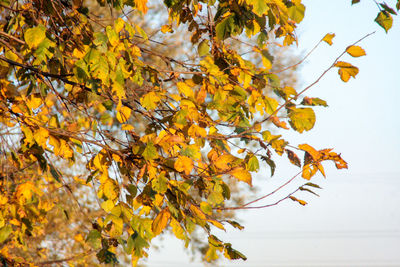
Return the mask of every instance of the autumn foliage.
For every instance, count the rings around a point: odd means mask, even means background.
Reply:
[[[0,263],[42,265],[57,262],[83,264],[95,260],[99,263],[116,263],[120,254],[130,255],[133,266],[147,254],[152,239],[168,230],[188,245],[196,228],[201,229],[208,244],[204,259],[210,262],[222,255],[230,259],[247,259],[244,255],[213,234],[213,228],[225,229],[226,224],[242,229],[240,224],[223,216],[224,211],[255,207],[256,200],[238,204],[231,201],[234,186],[251,187],[254,174],[268,165],[273,176],[276,156],[286,156],[290,163],[299,167],[299,175],[308,181],[318,172],[325,176],[323,162],[332,161],[338,169],[347,168],[346,162],[333,149],[317,149],[308,144],[292,144],[284,138],[287,131],[303,132],[312,130],[316,120],[314,106],[328,106],[324,100],[306,95],[308,90],[329,70],[336,69],[344,83],[357,76],[359,68],[342,60],[342,56],[360,57],[366,54],[357,42],[346,48],[316,82],[302,89],[280,82],[281,73],[296,65],[280,70],[274,68],[273,46],[297,45],[295,30],[305,15],[305,7],[300,0],[191,1],[165,0],[162,11],[168,19],[157,30],[159,38],[152,38],[138,22],[151,12],[147,0],[98,0],[96,4],[111,14],[112,22],[93,14],[94,8],[87,8],[86,1],[49,0],[19,1],[2,1],[0,5]],[[173,57],[159,47],[168,46],[162,38],[182,30],[189,38],[182,49],[190,52]],[[65,227],[72,234],[59,254],[47,245],[52,236],[63,234],[49,227],[49,222]],[[395,10],[382,2],[376,22],[386,30],[390,29]],[[306,181],[298,190],[312,192],[319,185]],[[329,33],[316,45],[332,45],[334,34]],[[297,190],[282,200],[291,199],[302,205],[307,204],[295,196]],[[250,51],[250,56],[234,48],[239,44]],[[30,247],[33,241],[42,246],[34,252]]]

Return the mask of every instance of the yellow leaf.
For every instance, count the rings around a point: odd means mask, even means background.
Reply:
[[[154,220],[152,224],[152,230],[154,234],[155,235],[159,235],[167,225],[169,220],[171,216],[168,208],[165,208],[160,212]]]
[[[315,164],[306,164],[303,166],[302,173],[302,177],[305,179],[310,180],[312,176],[314,176],[316,173],[318,169]]]
[[[189,208],[191,212],[195,215],[196,215],[196,217],[202,220],[206,220],[206,216],[205,215],[197,206],[193,205],[191,205],[190,208]]]
[[[180,223],[173,218],[171,218],[171,220],[170,224],[172,228],[172,230],[174,234],[178,239],[185,240],[185,232],[183,228],[181,227]]]
[[[243,149],[239,149],[237,153],[240,154],[244,153],[246,150],[245,148],[241,148]]]
[[[347,53],[353,57],[360,57],[366,55],[365,50],[359,46],[349,46],[346,50]]]
[[[35,132],[33,138],[34,138],[38,145],[44,148],[48,147],[46,146],[47,140],[49,136],[49,131],[46,129],[41,127],[36,131]]]
[[[350,78],[351,77],[356,78],[354,77],[358,74],[359,70],[358,68],[346,62],[339,61],[334,65],[339,68],[338,72],[342,80],[342,81],[347,82]]]
[[[160,97],[154,92],[152,91],[143,96],[140,100],[142,106],[148,110],[152,110],[156,108],[157,107],[157,103],[160,101]]]
[[[216,220],[208,219],[210,220],[206,220],[209,222],[220,229],[225,231],[225,229],[222,223],[221,223]]]
[[[134,130],[134,127],[132,125],[128,124],[123,124],[121,128],[122,130],[126,131],[130,131]]]
[[[251,186],[252,186],[252,178],[250,173],[246,170],[242,168],[237,168],[228,173],[230,174],[237,179],[241,181],[245,182]]]
[[[148,9],[146,5],[147,4],[147,0],[135,0],[135,2],[137,9],[145,14],[146,13]]]
[[[46,38],[46,28],[42,25],[40,24],[39,26],[32,28],[27,29],[24,35],[25,42],[26,42],[30,49],[35,48]]]
[[[35,192],[37,192],[37,189],[34,184],[30,181],[26,182],[19,185],[18,186],[16,190],[16,195],[18,200],[20,204],[23,204],[32,199],[34,191]]]
[[[194,137],[194,138],[199,137],[203,138],[207,136],[207,133],[205,129],[197,125],[193,124],[189,129],[188,132],[189,136]]]
[[[114,200],[118,197],[119,193],[119,189],[115,181],[111,179],[108,179],[104,182],[103,187],[103,191],[105,196],[110,200]]]
[[[179,172],[183,172],[187,175],[189,175],[192,170],[194,166],[193,160],[186,156],[179,156],[175,163],[174,164],[174,168]]]
[[[73,51],[72,55],[77,58],[79,59],[83,58],[86,54],[86,49],[82,50],[82,51],[75,48]]]
[[[122,18],[118,18],[114,23],[114,27],[116,32],[119,33],[123,28],[125,24],[125,22]]]
[[[110,200],[104,201],[105,202],[101,203],[101,207],[102,207],[104,211],[109,212],[115,207],[113,206],[115,206],[113,201],[109,199]]]
[[[116,117],[119,122],[122,123],[126,122],[129,118],[131,114],[131,109],[125,106],[122,106],[118,111]]]
[[[42,100],[39,95],[32,95],[27,101],[26,103],[29,108],[31,109],[35,109],[41,106],[42,104]]]
[[[185,82],[178,82],[177,85],[179,92],[183,94],[184,95],[189,98],[193,98],[194,96],[194,94],[192,88],[188,86]]]
[[[0,197],[0,205],[3,205],[7,203],[8,201],[8,199],[5,195],[1,194]],[[1,229],[1,225],[0,227]]]
[[[336,34],[332,33],[333,34],[329,33],[327,34],[323,37],[322,41],[324,41],[330,45],[331,45],[333,44],[332,39],[336,36],[334,35]]]

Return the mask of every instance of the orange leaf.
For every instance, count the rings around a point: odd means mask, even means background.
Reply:
[[[350,78],[351,77],[356,78],[354,77],[358,74],[359,70],[358,68],[354,66],[349,63],[341,61],[338,61],[334,66],[339,68],[338,72],[342,81],[347,82]]]
[[[291,196],[290,195],[290,199],[297,202],[302,205],[304,206],[308,203],[306,201],[295,198],[297,197]]]
[[[298,146],[301,150],[305,151],[310,154],[314,161],[318,161],[320,157],[320,153],[312,147],[310,145],[306,144],[302,144]]]
[[[312,176],[314,176],[316,173],[318,169],[315,164],[305,164],[303,167],[302,173],[302,177],[308,180],[310,180]]]
[[[171,216],[168,208],[165,208],[160,212],[154,220],[152,224],[152,230],[155,235],[159,235],[165,227],[166,227]]]
[[[332,40],[335,36],[334,32],[333,34],[327,33],[329,34],[327,34],[323,37],[322,41],[324,41],[330,45],[331,45],[333,44]]]
[[[135,0],[135,2],[137,9],[145,14],[146,13],[148,9],[146,5],[147,4],[147,0]]]
[[[189,208],[192,213],[196,215],[196,217],[197,217],[202,220],[206,220],[206,216],[205,215],[199,208],[194,205],[191,205],[190,208]]]
[[[237,179],[241,181],[245,182],[251,186],[252,186],[252,178],[250,173],[246,170],[242,168],[236,168],[230,172],[228,173]]]
[[[183,172],[187,175],[189,175],[192,170],[194,166],[193,160],[186,156],[179,156],[175,163],[174,164],[175,169],[179,172]]]
[[[275,116],[271,118],[271,121],[275,126],[289,130],[287,129],[289,129],[286,123],[287,122],[281,121],[280,121],[278,117]]]

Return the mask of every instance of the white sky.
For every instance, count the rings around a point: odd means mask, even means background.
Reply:
[[[307,194],[296,195],[310,203],[305,208],[289,200],[273,208],[241,212],[238,216],[246,228],[242,232],[229,228],[227,234],[216,232],[217,236],[249,257],[247,261],[222,261],[223,266],[400,266],[400,121],[397,102],[400,98],[400,49],[400,19],[395,17],[394,25],[387,35],[373,20],[378,12],[374,1],[364,1],[352,7],[350,1],[304,0],[307,7],[305,20],[298,27],[299,51],[308,52],[327,32],[335,32],[334,46],[322,45],[304,64],[301,73],[304,87],[314,81],[346,47],[376,29],[375,34],[359,44],[367,51],[367,57],[357,58],[346,56],[341,60],[350,62],[361,70],[358,76],[347,83],[341,82],[336,70],[331,71],[318,85],[308,92],[308,96],[320,97],[328,102],[329,108],[317,108],[317,123],[311,132],[304,134],[294,134],[289,138],[294,144],[306,142],[318,148],[334,147],[349,164],[349,170],[338,170],[326,167],[327,179],[315,177],[312,181],[321,185],[320,198]],[[151,249],[147,266],[204,266],[199,262],[190,262],[181,242],[168,237],[163,241],[153,243],[162,246],[158,251]],[[274,177],[269,179],[270,169],[262,170],[256,184],[261,190],[260,195],[267,193],[297,172],[287,161],[281,161]],[[265,204],[272,203],[275,199],[268,199]]]

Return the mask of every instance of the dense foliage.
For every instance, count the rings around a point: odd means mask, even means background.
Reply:
[[[327,106],[325,100],[304,95],[328,70],[337,69],[344,83],[359,73],[358,67],[339,59],[346,53],[354,57],[364,56],[365,52],[357,43],[350,45],[322,75],[317,81],[301,90],[281,81],[284,71],[295,68],[298,64],[278,69],[274,67],[274,47],[295,45],[297,41],[295,30],[306,12],[301,0],[225,0],[217,1],[165,0],[163,10],[152,14],[155,29],[140,27],[140,20],[152,11],[148,0],[99,0],[95,3],[76,0],[39,0],[29,1],[1,0],[0,8],[0,263],[41,265],[65,262],[73,264],[93,262],[116,263],[120,254],[131,255],[132,265],[145,256],[153,238],[169,230],[179,239],[190,245],[192,232],[200,228],[209,244],[203,259],[213,261],[221,254],[230,259],[246,259],[244,255],[213,235],[213,227],[224,229],[226,224],[243,228],[223,212],[254,207],[255,203],[266,196],[244,203],[229,201],[252,187],[252,177],[264,162],[270,167],[272,176],[276,167],[274,160],[277,156],[287,156],[289,162],[300,168],[299,174],[308,181],[318,172],[325,174],[322,162],[333,161],[338,169],[347,168],[347,163],[331,149],[317,149],[307,144],[291,144],[285,137],[285,132],[292,130],[301,133],[312,129],[316,120],[313,106]],[[400,7],[399,0],[394,8],[380,2],[376,22],[387,31],[391,28],[393,16]],[[180,44],[182,53],[174,56],[167,51],[175,44],[169,36],[176,31],[183,32],[191,40]],[[304,206],[306,201],[296,198],[295,193],[300,190],[313,193],[318,184],[305,181],[304,185],[278,202],[290,199]],[[331,45],[335,34],[327,34],[318,45],[325,42]],[[100,8],[109,12],[107,20],[98,14]],[[157,39],[150,35],[150,30],[155,30]],[[60,240],[53,245],[52,238]],[[165,23],[157,25],[165,17]]]

